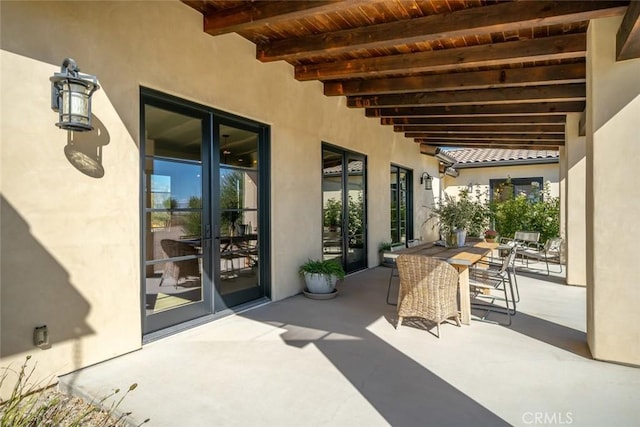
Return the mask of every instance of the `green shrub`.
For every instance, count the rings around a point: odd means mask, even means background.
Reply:
[[[530,197],[523,194],[517,195],[513,198],[500,202],[495,202],[491,204],[491,208],[495,222],[495,228],[501,237],[513,237],[516,231],[536,231],[540,232],[540,241],[544,242],[550,238],[559,236],[560,230],[560,202],[558,197],[551,197],[547,184],[542,191],[534,192]]]

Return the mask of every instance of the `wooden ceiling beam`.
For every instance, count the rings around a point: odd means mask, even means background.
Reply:
[[[403,94],[371,95],[347,98],[347,106],[356,108],[406,106],[437,105],[444,106],[448,105],[501,104],[524,102],[555,102],[578,101],[586,100],[586,87],[584,83],[575,83],[573,84],[491,89],[426,92]]]
[[[515,87],[537,85],[586,83],[586,69],[584,61],[577,63],[496,70],[464,72],[419,76],[360,80],[337,80],[324,82],[324,94],[328,96],[344,96],[380,94],[407,93],[426,91],[473,89],[487,89],[501,87]]]
[[[569,112],[580,112],[584,110],[586,102],[578,101],[576,102],[531,103],[493,105],[476,105],[442,106],[414,107],[366,108],[364,114],[368,117],[424,117],[447,116],[476,116],[480,115],[493,116],[520,115],[524,114],[531,115],[539,115],[560,114],[564,115]]]
[[[535,141],[547,142],[564,141],[564,135],[548,134],[533,134],[529,133],[517,134],[513,133],[503,134],[432,134],[424,132],[407,132],[403,135],[407,138],[411,138],[440,141],[449,141],[453,140],[468,141],[502,140]]]
[[[517,140],[490,140],[476,141],[454,140],[429,140],[417,138],[413,140],[416,143],[423,143],[438,146],[462,146],[479,147],[496,148],[496,146],[501,146],[503,147],[512,145],[516,145],[530,149],[531,144],[537,147],[546,147],[543,149],[549,149],[549,147],[554,147],[565,146],[564,141],[541,141],[533,140],[529,141]]]
[[[356,49],[385,49],[404,44],[421,43],[444,39],[474,37],[480,34],[502,33],[550,25],[573,23],[598,18],[621,15],[626,11],[627,3],[622,1],[555,1],[551,2],[511,2],[482,7],[469,8],[451,12],[339,31],[261,43],[257,47],[257,58],[265,62],[279,60],[291,61],[306,57],[318,57],[348,53]]]
[[[354,3],[366,3],[366,0],[357,0],[353,2],[346,2],[342,0],[314,0],[312,1],[277,1],[245,2],[240,6],[215,11],[204,14],[204,31],[211,35],[217,35],[236,32],[240,32],[263,25],[274,24],[338,10],[348,7],[354,7]]]
[[[581,58],[586,56],[586,33],[561,35],[536,39],[513,41],[407,54],[383,56],[378,57],[302,65],[295,66],[295,78],[301,81],[316,80],[326,80],[363,77],[369,78],[408,72],[415,73],[438,71],[452,71],[478,67],[497,66],[524,62]]]
[[[487,126],[498,126],[518,124],[526,125],[527,124],[559,124],[564,125],[566,121],[566,115],[518,115],[496,116],[479,116],[451,117],[442,116],[430,117],[381,117],[381,125],[447,125],[463,127],[480,125]]]
[[[420,149],[422,154],[430,154],[432,150],[444,147],[476,148],[503,149],[530,150],[557,150],[558,146],[538,145],[533,144],[531,145],[523,145],[514,143],[512,144],[495,143],[485,144],[457,144],[445,143],[439,144],[429,142],[431,143],[420,143]],[[429,147],[423,151],[423,146]]]
[[[468,133],[487,134],[531,133],[546,134],[565,134],[565,125],[545,125],[523,124],[513,124],[509,123],[502,125],[468,125],[464,126],[446,125],[394,125],[394,132],[424,132],[435,135],[440,134],[464,134]]]
[[[640,1],[635,0],[629,3],[628,9],[624,17],[620,27],[617,33],[616,42],[616,57],[617,61],[638,58],[640,58]]]

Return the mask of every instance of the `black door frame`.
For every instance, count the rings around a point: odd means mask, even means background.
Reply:
[[[141,281],[140,285],[141,319],[143,335],[155,334],[163,330],[171,330],[183,323],[226,310],[231,307],[247,302],[247,298],[255,299],[271,297],[270,236],[270,126],[261,123],[176,97],[150,88],[140,87],[140,166],[140,186],[139,190],[140,224],[139,236],[140,242],[140,263]],[[146,236],[145,193],[145,105],[150,105],[170,111],[202,119],[202,193],[203,201],[202,208],[203,242],[208,248],[202,258],[203,266],[203,301],[191,304],[181,312],[169,310],[152,315],[151,319],[146,315],[145,272]],[[259,136],[259,157],[258,228],[259,238],[262,243],[259,247],[259,293],[234,294],[223,298],[216,289],[215,277],[219,277],[220,261],[219,250],[213,250],[219,207],[214,205],[213,196],[219,194],[219,148],[220,141],[218,129],[220,123],[255,131]]]

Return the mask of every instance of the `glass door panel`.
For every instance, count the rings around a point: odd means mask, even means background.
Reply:
[[[366,157],[325,145],[323,149],[323,176],[322,180],[323,204],[323,259],[336,259],[344,268],[347,273],[366,268],[366,190],[365,185]]]
[[[217,200],[219,207],[218,227],[219,231],[216,257],[220,262],[213,261],[217,267],[215,277],[217,293],[223,306],[233,305],[256,298],[262,295],[259,270],[260,253],[259,224],[259,193],[260,189],[259,176],[259,132],[221,123],[218,130],[220,144],[219,193]]]
[[[347,191],[347,248],[346,267],[347,271],[353,271],[366,268],[365,259],[365,250],[366,246],[364,229],[365,221],[365,212],[364,193],[365,189],[364,174],[364,156],[351,155],[348,159],[348,163],[346,183]]]
[[[146,308],[145,332],[150,332],[206,313],[206,301],[210,298],[207,292],[205,253],[203,242],[204,215],[203,210],[203,156],[202,152],[203,118],[166,110],[152,105],[144,105],[145,127],[144,196],[145,269],[144,288]]]

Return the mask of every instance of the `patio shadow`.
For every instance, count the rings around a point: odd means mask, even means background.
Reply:
[[[361,273],[352,281],[341,286],[339,298],[326,301],[314,301],[299,296],[271,304],[269,310],[257,309],[241,314],[246,318],[275,325],[285,330],[281,337],[288,345],[303,347],[310,344],[315,345],[339,371],[378,412],[392,426],[445,425],[458,426],[465,425],[488,426],[509,425],[505,421],[406,355],[367,330],[370,325],[386,315],[391,308],[384,301],[384,296],[375,292],[362,292],[362,286],[372,286],[386,291],[386,284],[371,282],[388,279],[386,275],[381,275],[373,270]]]

